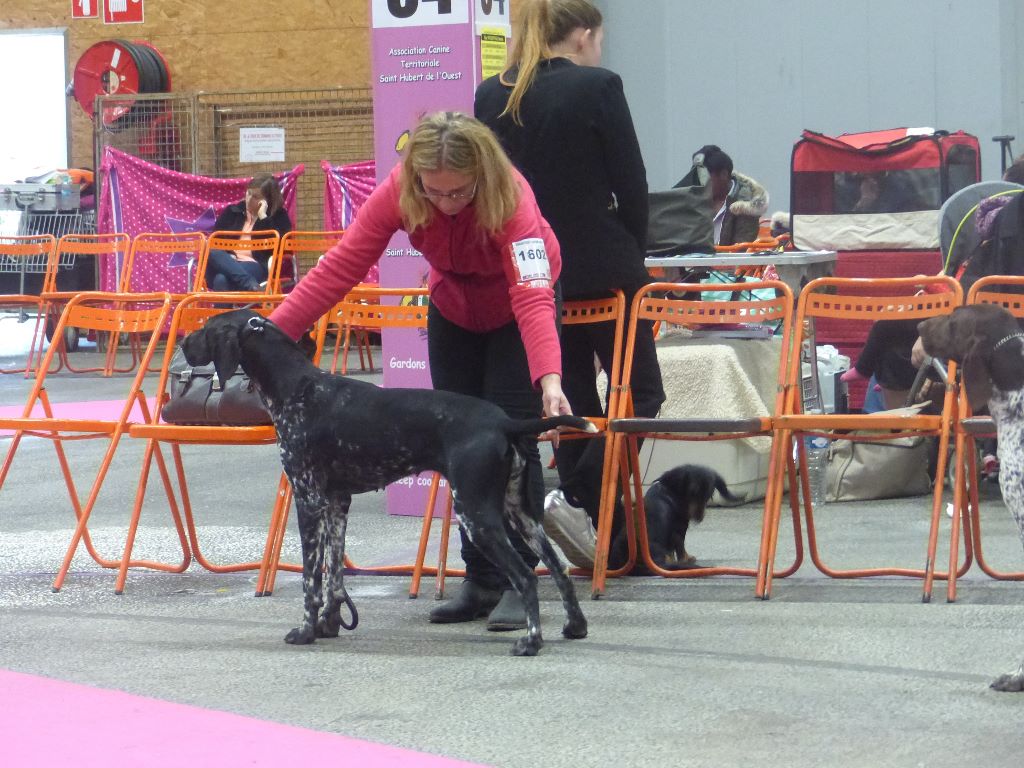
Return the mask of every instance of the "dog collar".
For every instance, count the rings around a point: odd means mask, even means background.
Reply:
[[[266,319],[260,316],[253,316],[248,319],[245,326],[252,332],[259,333],[263,333],[265,328]]]
[[[1024,332],[1018,332],[1007,335],[995,344],[993,348],[993,352],[999,349],[1001,346],[1015,338],[1024,338]]]

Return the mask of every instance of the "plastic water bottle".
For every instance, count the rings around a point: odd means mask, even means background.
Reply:
[[[818,507],[827,501],[827,480],[828,458],[830,443],[828,437],[817,435],[804,437],[807,466],[808,479],[811,492],[811,498],[812,506]]]

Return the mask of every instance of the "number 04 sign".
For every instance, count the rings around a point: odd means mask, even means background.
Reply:
[[[374,28],[430,26],[469,23],[469,2],[481,2],[481,0],[372,0],[372,24]]]

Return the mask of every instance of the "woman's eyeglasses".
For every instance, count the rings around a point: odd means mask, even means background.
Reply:
[[[447,199],[453,202],[460,202],[474,199],[477,189],[477,184],[476,180],[469,189],[458,190],[446,193],[430,189],[423,186],[421,179],[417,178],[416,183],[416,187],[418,194],[433,201],[438,201]]]

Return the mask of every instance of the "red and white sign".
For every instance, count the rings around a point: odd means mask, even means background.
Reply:
[[[143,0],[104,0],[104,24],[144,23],[144,13]],[[99,2],[99,0],[92,0],[92,2]]]
[[[72,0],[72,18],[80,19],[89,18],[98,18],[99,14],[98,10],[99,4],[103,0]]]

